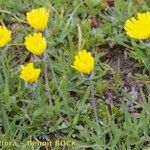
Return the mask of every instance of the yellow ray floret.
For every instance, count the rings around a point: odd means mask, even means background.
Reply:
[[[89,74],[93,69],[94,67],[94,59],[91,54],[92,53],[85,51],[87,50],[83,50],[79,52],[75,57],[75,59],[74,63],[71,67],[75,69],[81,73]]]
[[[39,68],[34,68],[34,64],[32,63],[28,63],[27,65],[23,66],[21,66],[21,73],[19,77],[24,80],[30,83],[31,83],[35,82],[38,78],[41,72],[41,69]]]
[[[130,37],[136,39],[146,39],[150,37],[150,12],[145,12],[147,13],[137,13],[137,18],[133,17],[127,20],[125,24],[124,29],[126,30],[126,34]]]
[[[42,33],[34,33],[32,36],[31,34],[25,37],[25,45],[27,50],[36,55],[41,55],[43,54],[45,50],[47,45],[46,40],[42,35]]]
[[[47,10],[47,9],[43,7],[41,8],[34,9],[29,12],[26,13],[26,18],[30,26],[32,26],[34,29],[42,31],[46,28],[48,22],[49,14],[49,10]]]
[[[6,45],[11,39],[11,31],[9,30],[4,26],[0,26],[0,48]]]

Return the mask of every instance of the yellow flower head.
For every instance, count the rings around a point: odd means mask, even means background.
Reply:
[[[81,51],[75,56],[75,60],[73,65],[70,67],[74,68],[79,71],[79,72],[88,74],[93,70],[94,66],[94,59],[91,54],[92,53],[85,51],[87,50],[83,50]]]
[[[25,37],[25,45],[27,50],[36,55],[40,55],[44,53],[43,52],[45,51],[47,45],[46,40],[42,35],[42,33],[34,33],[32,36],[31,34]]]
[[[0,47],[2,47],[6,45],[11,39],[11,31],[9,30],[4,26],[0,26]]]
[[[26,18],[30,26],[32,26],[34,29],[42,31],[46,28],[48,21],[49,16],[49,12],[46,8],[42,7],[43,8],[39,8],[31,10],[31,11],[26,13]]]
[[[40,74],[41,70],[40,68],[34,68],[34,64],[33,63],[29,63],[25,66],[21,66],[21,73],[19,77],[24,80],[30,83],[32,83],[37,80]]]
[[[127,20],[125,24],[124,29],[125,29],[128,36],[135,39],[146,39],[150,37],[150,12],[145,12],[147,13],[137,13],[137,18],[133,17]]]

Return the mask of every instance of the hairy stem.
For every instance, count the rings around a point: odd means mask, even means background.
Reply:
[[[45,81],[45,85],[47,93],[47,94],[49,101],[50,108],[53,109],[52,97],[50,91],[49,84],[48,73],[47,60],[46,62],[47,58],[46,60],[47,56],[46,57],[47,54],[46,52],[45,55],[46,59],[45,57],[44,64],[44,73]]]
[[[4,74],[5,88],[5,94],[8,95],[9,95],[9,83],[8,74],[6,66],[6,52],[8,48],[7,44],[6,46],[2,51],[1,59],[3,74]],[[1,50],[1,49],[0,48],[0,50]]]
[[[96,103],[94,95],[94,86],[92,78],[90,78],[90,85],[91,99],[92,105],[94,113],[96,123],[99,124],[99,122],[97,112]]]
[[[55,84],[57,88],[59,94],[62,98],[65,103],[65,106],[67,110],[69,107],[66,99],[62,91],[61,90],[56,77],[53,67],[51,60],[50,56],[49,58],[48,56],[48,61],[50,69],[51,69],[51,73],[52,73]]]
[[[50,91],[49,85],[48,72],[47,59],[48,61],[48,54],[46,51],[43,56],[44,58],[44,70],[45,84],[46,89],[49,101],[50,108],[53,110],[53,106],[52,97]],[[46,28],[44,32],[43,31],[43,35],[46,39],[47,38],[47,34],[48,30]]]

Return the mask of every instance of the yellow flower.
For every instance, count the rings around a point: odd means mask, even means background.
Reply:
[[[6,45],[11,39],[11,31],[9,30],[4,26],[0,26],[0,47],[2,47]]]
[[[94,59],[91,54],[92,53],[85,51],[87,50],[83,50],[81,51],[75,56],[75,60],[73,65],[70,67],[74,68],[79,71],[79,72],[88,74],[93,70],[94,66]]]
[[[47,45],[46,40],[42,35],[42,33],[34,33],[32,36],[31,34],[25,37],[25,45],[27,50],[36,55],[40,55],[44,53],[43,52],[45,51]]]
[[[27,65],[23,66],[21,66],[21,73],[19,77],[24,80],[30,83],[32,83],[37,80],[41,72],[41,69],[39,68],[34,68],[34,64],[32,63],[28,63]]]
[[[150,37],[150,12],[145,12],[147,13],[137,13],[137,18],[133,17],[127,20],[125,24],[124,28],[126,31],[127,35],[131,37],[131,38],[138,39],[146,39]]]
[[[29,24],[29,25],[38,30],[42,31],[46,28],[48,21],[49,15],[49,11],[45,8],[44,7],[40,8],[34,9],[29,12],[26,13],[26,18]]]

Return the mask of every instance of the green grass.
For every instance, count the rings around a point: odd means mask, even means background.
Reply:
[[[87,0],[83,1],[79,0],[75,1],[69,0],[12,0],[0,0],[0,20],[13,30],[13,40],[4,48],[0,49],[0,141],[13,141],[17,142],[17,146],[2,146],[1,150],[26,150],[39,149],[41,146],[28,146],[27,141],[30,139],[42,141],[70,140],[75,142],[75,146],[70,147],[65,149],[72,150],[84,149],[95,150],[140,150],[147,149],[150,145],[150,90],[149,63],[150,54],[147,49],[136,41],[128,39],[123,29],[125,21],[137,12],[144,12],[150,10],[150,5],[147,1],[141,0],[140,4],[134,0],[115,0],[114,6],[108,7],[98,0]],[[48,79],[49,91],[46,91],[44,76],[44,61],[36,63],[43,70],[39,80],[36,89],[27,88],[24,83],[19,77],[19,69],[20,65],[25,64],[29,53],[22,44],[25,36],[34,31],[26,24],[25,17],[25,13],[33,8],[44,6],[52,8],[50,16],[47,33],[48,48],[47,49],[48,57],[46,61],[48,68]],[[97,109],[99,118],[101,125],[96,124],[90,100],[90,88],[89,81],[81,77],[79,73],[70,67],[73,62],[75,54],[82,49],[86,49],[92,52],[95,59],[94,78],[95,97],[97,102]],[[119,55],[114,59],[120,50],[127,53],[129,61],[132,60],[135,64],[129,69],[133,68],[138,71],[131,72],[132,79],[129,86],[124,85],[127,81],[122,73],[123,71],[119,62],[123,61]],[[95,16],[98,18],[98,27],[91,27],[91,18]],[[50,108],[49,101],[48,92],[52,95],[53,109]],[[136,91],[135,93],[131,93],[133,86]],[[126,102],[131,104],[132,111]],[[115,103],[118,97],[119,101],[117,105]],[[62,149],[60,146],[55,149]],[[134,96],[136,92],[138,97]],[[116,54],[111,55],[112,52]]]

